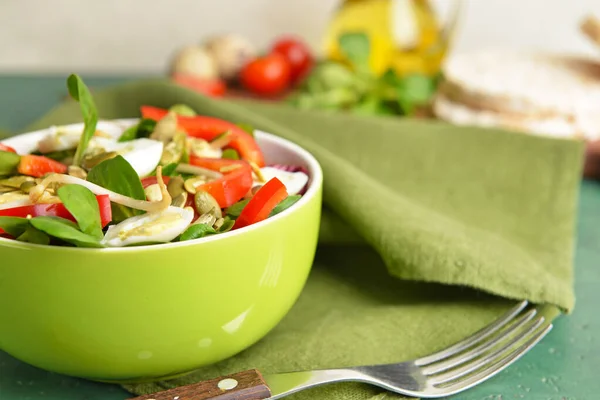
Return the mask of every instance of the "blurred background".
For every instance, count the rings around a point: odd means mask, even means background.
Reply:
[[[343,2],[338,0],[221,0],[217,1],[195,0],[148,1],[140,0],[51,0],[2,0],[0,4],[0,40],[2,52],[0,72],[101,72],[105,73],[144,72],[154,73],[164,71],[169,58],[178,47],[199,42],[206,36],[224,32],[235,32],[243,35],[259,47],[266,47],[279,35],[290,33],[300,35],[316,53],[322,51],[322,41],[331,18]],[[598,50],[577,31],[577,24],[588,13],[600,15],[600,0],[562,1],[558,0],[470,0],[464,2],[464,14],[455,43],[455,51],[459,52],[491,47],[530,48],[598,55]],[[430,2],[443,16],[451,6],[452,0],[439,0]]]

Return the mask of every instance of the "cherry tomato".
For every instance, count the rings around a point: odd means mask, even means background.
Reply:
[[[284,37],[276,41],[271,52],[280,54],[286,58],[290,64],[291,70],[291,79],[295,84],[308,74],[314,63],[313,57],[307,45],[298,39],[293,37]]]
[[[249,63],[242,69],[240,79],[243,86],[247,89],[257,94],[267,96],[280,94],[289,87],[290,82],[291,70],[290,64],[285,57],[280,54],[274,53],[266,56],[257,58]]]

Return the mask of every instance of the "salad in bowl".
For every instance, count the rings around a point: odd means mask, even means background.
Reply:
[[[79,101],[84,121],[83,129],[79,124],[52,128],[42,134],[31,134],[29,138],[18,137],[0,142],[0,235],[8,239],[45,245],[88,247],[124,247],[194,240],[242,228],[260,222],[285,210],[299,200],[307,187],[309,178],[307,169],[292,165],[267,165],[251,128],[216,118],[198,115],[187,105],[176,105],[167,110],[143,105],[140,120],[98,121],[95,105],[87,87],[76,74],[68,78],[68,87],[72,97]]]
[[[115,382],[138,382],[173,377],[231,357],[260,340],[279,323],[295,303],[305,285],[315,257],[320,222],[323,179],[320,165],[309,152],[282,138],[230,121],[195,114],[188,106],[140,107],[140,118],[100,120],[89,91],[77,75],[70,76],[67,86],[83,122],[23,134],[0,141],[0,349],[20,360],[48,371],[95,380]]]

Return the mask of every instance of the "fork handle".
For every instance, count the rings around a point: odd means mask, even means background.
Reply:
[[[171,400],[175,399],[180,400],[262,400],[270,398],[272,393],[258,370],[249,370],[234,374],[171,389],[151,394],[140,396],[128,400]]]

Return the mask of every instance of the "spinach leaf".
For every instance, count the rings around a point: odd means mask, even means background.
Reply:
[[[357,72],[369,73],[369,61],[370,45],[368,36],[366,34],[359,32],[349,32],[340,36],[338,41],[341,52],[349,61]]]
[[[96,107],[90,92],[89,90],[81,78],[77,74],[73,74],[68,77],[67,82],[68,91],[73,98],[80,103],[80,107],[84,122],[84,127],[82,135],[74,157],[73,164],[75,165],[79,165],[91,138],[95,133],[98,120],[98,115]]]
[[[227,216],[225,216],[224,219],[224,221],[220,228],[216,231],[219,233],[222,233],[230,231],[233,227],[235,223],[235,220],[232,219]]]
[[[171,163],[162,167],[162,175],[165,176],[170,176],[170,177],[178,175],[177,171],[176,170],[178,166],[178,163]],[[149,176],[156,176],[156,170],[157,172],[156,168],[155,170],[151,172]]]
[[[31,243],[44,245],[48,245],[50,242],[50,237],[45,233],[31,226],[28,226],[23,234],[19,235],[16,239],[18,241]]]
[[[0,228],[6,232],[13,237],[17,237],[23,234],[27,229],[30,225],[29,219],[25,218],[6,216],[0,216]]]
[[[246,199],[238,202],[225,209],[227,215],[234,219],[236,219],[241,213],[243,209],[248,203],[250,199]]]
[[[271,212],[268,217],[271,217],[280,213],[290,207],[298,201],[301,197],[301,195],[290,195],[283,200],[279,203],[276,206]]]
[[[0,176],[9,175],[13,174],[15,172],[20,161],[20,156],[14,153],[6,151],[0,151]]]
[[[223,159],[238,160],[240,159],[240,157],[238,153],[235,149],[230,149],[232,148],[228,149],[224,149],[222,153],[222,157]]]
[[[39,216],[31,219],[30,222],[32,226],[48,235],[62,240],[75,245],[78,247],[88,247],[97,248],[104,247],[97,238],[82,232],[78,228],[76,224],[68,220],[62,218],[51,216]]]
[[[193,224],[186,229],[181,235],[179,241],[183,241],[196,239],[204,237],[204,236],[217,233],[212,227],[206,224]]]
[[[156,127],[156,121],[151,119],[142,119],[139,123],[135,125],[130,127],[124,131],[118,140],[118,142],[124,142],[133,140],[139,138],[148,138]]]
[[[140,200],[145,200],[146,198],[143,186],[138,175],[131,165],[120,155],[110,159],[106,160],[93,167],[88,173],[87,180],[103,187],[107,189],[132,198]],[[120,222],[130,217],[141,214],[143,212],[116,203],[112,203],[112,212],[113,222]]]
[[[69,184],[59,188],[57,192],[60,199],[66,208],[73,216],[77,222],[81,231],[99,239],[103,237],[99,207],[95,196],[90,190],[83,186],[74,184]]]

